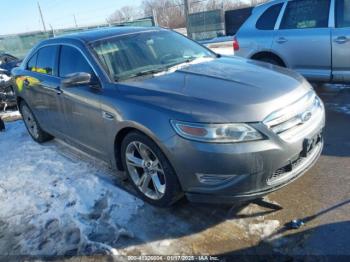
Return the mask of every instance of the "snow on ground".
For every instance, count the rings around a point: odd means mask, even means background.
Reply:
[[[6,124],[6,133],[0,133],[0,223],[1,231],[13,232],[15,238],[20,240],[16,250],[12,250],[16,254],[47,255],[62,255],[72,253],[81,253],[86,254],[100,252],[116,253],[113,248],[103,243],[106,238],[118,240],[119,235],[132,237],[132,233],[127,231],[127,224],[139,207],[143,205],[142,201],[113,185],[112,179],[99,170],[91,163],[82,162],[57,153],[55,145],[48,143],[44,145],[37,144],[30,139],[21,121]],[[5,241],[10,246],[14,240],[10,239]]]
[[[13,111],[7,110],[9,111],[0,111],[0,118],[5,121],[10,121],[17,120],[21,118],[21,116],[18,110],[11,110]]]
[[[280,222],[253,215],[262,211],[253,203],[242,211],[242,218],[230,217],[226,208],[182,203],[170,209],[163,209],[152,207],[130,193],[130,186],[125,187],[106,164],[72,148],[63,142],[56,140],[40,145],[31,140],[22,121],[6,123],[6,132],[0,134],[0,255],[8,254],[13,255],[43,255],[47,256],[62,255],[119,254],[159,254],[163,255],[174,254],[198,254],[209,253],[208,249],[213,253],[230,251],[236,243],[250,243],[250,238],[262,240],[278,228]],[[245,218],[251,215],[255,218]]]

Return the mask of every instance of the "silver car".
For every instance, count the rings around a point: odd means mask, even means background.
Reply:
[[[251,16],[238,31],[234,45],[238,56],[260,60],[287,67],[297,71],[310,80],[317,81],[350,82],[350,0],[294,0],[296,1],[281,0],[268,2],[255,8]]]
[[[13,70],[18,103],[26,126],[33,139],[40,143],[57,137],[109,163],[115,168],[126,172],[135,188],[142,198],[155,205],[166,206],[173,203],[185,194],[190,200],[210,202],[230,202],[242,199],[257,198],[282,187],[299,177],[317,161],[323,147],[322,132],[325,122],[324,108],[322,102],[305,79],[295,72],[268,64],[240,58],[220,56],[179,34],[159,28],[144,28],[122,27],[110,29],[91,31],[45,40],[33,49],[19,68]]]

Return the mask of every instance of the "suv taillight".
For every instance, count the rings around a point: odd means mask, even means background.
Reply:
[[[239,44],[238,41],[236,37],[234,37],[233,42],[233,47],[234,51],[238,51],[240,47],[239,48]]]

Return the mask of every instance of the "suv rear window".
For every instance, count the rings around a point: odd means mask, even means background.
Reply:
[[[328,27],[330,0],[303,0],[299,1],[289,1],[281,25],[280,29],[293,29],[316,28],[326,28]]]
[[[280,12],[283,5],[283,3],[279,3],[281,4],[278,4],[271,6],[261,15],[256,24],[256,28],[260,30],[273,30],[275,26],[276,22]]]
[[[350,0],[338,0],[336,3],[336,27],[341,28],[350,27]]]

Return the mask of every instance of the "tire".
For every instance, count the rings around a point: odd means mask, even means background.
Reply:
[[[183,195],[181,188],[176,175],[172,167],[166,157],[157,145],[148,137],[142,133],[134,131],[126,135],[122,142],[121,149],[121,155],[122,163],[130,181],[140,197],[147,202],[153,205],[161,207],[166,207],[170,206],[180,199]]]
[[[42,130],[34,114],[27,104],[23,101],[20,104],[20,110],[23,120],[28,131],[28,132],[35,142],[42,143],[53,139],[53,136]]]
[[[268,63],[279,66],[283,66],[283,64],[279,61],[277,61],[279,60],[272,57],[262,57],[257,60]]]

